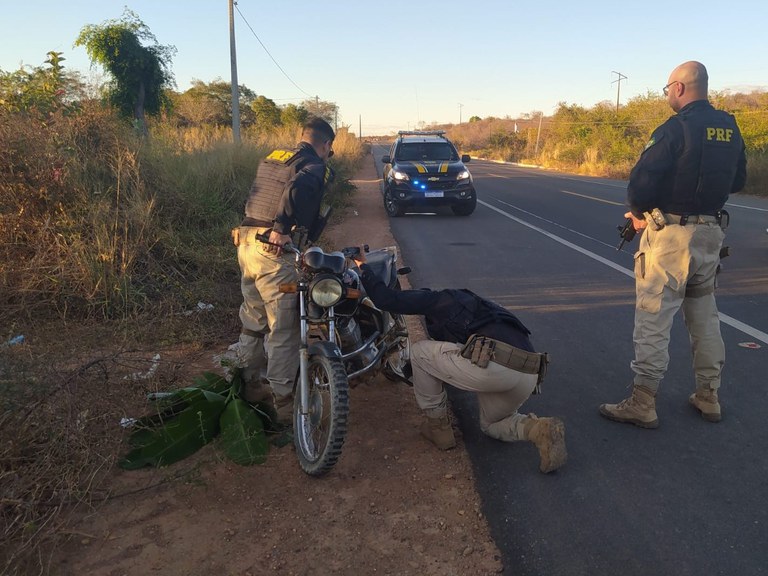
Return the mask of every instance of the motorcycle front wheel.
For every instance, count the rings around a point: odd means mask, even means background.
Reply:
[[[338,460],[346,435],[349,410],[349,387],[347,377],[341,360],[313,354],[308,361],[309,401],[307,413],[302,413],[301,408],[300,394],[297,392],[294,407],[294,442],[300,465],[304,472],[312,476],[320,476],[328,472]]]

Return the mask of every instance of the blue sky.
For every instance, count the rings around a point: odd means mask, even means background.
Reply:
[[[340,106],[340,121],[365,135],[382,134],[416,126],[420,122],[456,123],[472,116],[516,117],[539,110],[549,115],[561,101],[590,107],[601,101],[617,101],[616,71],[627,77],[621,84],[621,101],[652,91],[659,93],[673,67],[686,60],[699,60],[709,68],[711,90],[749,91],[768,88],[767,40],[768,4],[765,0],[733,0],[723,3],[684,0],[628,2],[601,0],[564,1],[542,0],[401,1],[331,0],[324,2],[239,0],[235,14],[239,83],[281,105],[317,96]],[[137,13],[162,45],[174,45],[178,51],[172,64],[178,90],[187,90],[192,79],[230,81],[228,0],[104,0],[36,1],[0,0],[0,67],[5,71],[42,64],[49,50],[64,52],[65,65],[89,76],[91,67],[84,49],[71,46],[83,26],[121,17],[125,6]],[[290,78],[286,78],[261,45],[259,39]]]

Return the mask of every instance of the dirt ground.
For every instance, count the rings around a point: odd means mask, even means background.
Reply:
[[[352,389],[349,431],[339,463],[325,478],[310,478],[300,470],[292,445],[271,449],[266,464],[244,468],[228,461],[213,442],[191,457],[167,468],[126,472],[115,468],[111,499],[83,518],[70,532],[73,539],[57,556],[50,573],[66,575],[129,576],[159,573],[171,576],[235,575],[240,576],[275,575],[483,575],[500,573],[503,567],[481,511],[469,459],[460,440],[457,448],[441,454],[418,435],[420,416],[410,387],[380,378]],[[381,201],[379,183],[372,159],[367,157],[355,182],[357,189],[352,206],[341,223],[328,230],[324,239],[336,247],[368,243],[372,248],[395,245]],[[230,342],[225,342],[189,360],[190,370],[213,369],[213,357],[225,351]],[[425,337],[415,318],[408,324],[414,341]]]

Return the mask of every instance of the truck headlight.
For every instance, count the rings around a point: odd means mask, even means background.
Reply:
[[[457,181],[458,180],[468,179],[470,176],[469,170],[462,170],[464,171],[458,173],[457,177]]]
[[[398,181],[407,181],[409,180],[409,176],[404,172],[397,170],[396,170],[392,172],[393,178]]]

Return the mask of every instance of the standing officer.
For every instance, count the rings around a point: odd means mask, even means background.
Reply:
[[[245,217],[240,227],[232,231],[238,251],[243,299],[239,314],[243,328],[236,348],[237,366],[244,368],[244,398],[250,401],[262,400],[270,394],[259,378],[260,369],[267,363],[266,377],[269,382],[279,421],[290,423],[293,399],[293,385],[298,368],[298,353],[300,340],[297,295],[279,292],[279,284],[297,282],[294,257],[277,247],[291,241],[301,249],[306,240],[315,240],[321,230],[319,213],[325,187],[331,173],[325,162],[333,155],[334,131],[326,121],[314,116],[303,125],[301,141],[294,150],[275,150],[260,164],[245,207]],[[267,234],[270,244],[261,243],[256,236]],[[265,336],[268,363],[264,355]]]
[[[612,420],[631,423],[644,428],[656,428],[658,424],[654,398],[669,363],[668,346],[673,317],[681,306],[690,337],[696,386],[688,401],[709,422],[718,422],[722,418],[718,394],[725,357],[714,293],[715,279],[724,233],[721,225],[722,209],[729,195],[742,189],[746,179],[746,160],[744,143],[733,116],[713,108],[708,101],[708,74],[700,62],[688,61],[674,68],[663,91],[671,108],[677,113],[654,131],[639,160],[631,172],[628,188],[629,213],[636,230],[644,229],[635,258],[636,300],[634,335],[635,359],[630,365],[635,374],[632,396],[616,404],[600,405],[600,414]]]
[[[567,455],[564,438],[564,423],[558,418],[538,418],[535,414],[521,415],[517,410],[529,397],[543,377],[547,362],[546,354],[536,354],[529,339],[530,332],[510,311],[467,290],[448,289],[395,291],[386,286],[365,262],[365,252],[353,257],[362,272],[361,278],[367,294],[378,308],[395,313],[424,316],[428,333],[432,340],[423,340],[411,345],[414,391],[418,405],[425,412],[420,434],[441,450],[453,448],[456,442],[447,412],[447,397],[443,383],[477,393],[481,428],[484,433],[496,439],[508,442],[526,440],[535,444],[540,454],[540,470],[546,474],[565,465]]]

